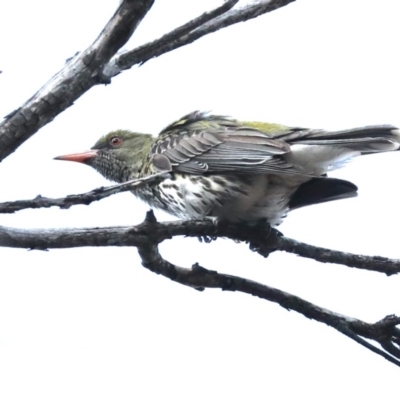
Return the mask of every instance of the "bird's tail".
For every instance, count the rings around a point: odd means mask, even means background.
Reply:
[[[335,145],[345,147],[354,151],[360,152],[362,154],[398,150],[400,146],[400,132],[398,128],[390,125],[379,125],[375,126],[369,126],[339,131],[311,130],[307,130],[299,129],[281,137],[280,138],[292,144],[319,145]]]
[[[296,130],[281,136],[280,138],[291,144],[291,152],[285,156],[285,160],[296,166],[300,171],[317,176],[320,176],[330,171],[341,167],[354,157],[359,155],[399,150],[400,144],[400,133],[398,129],[393,126],[387,125],[382,125],[378,126],[370,126],[340,131],[307,130],[301,129]]]

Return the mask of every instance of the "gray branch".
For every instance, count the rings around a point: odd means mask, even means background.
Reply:
[[[159,254],[157,242],[146,241],[137,247],[142,260],[142,264],[145,268],[179,283],[202,291],[206,288],[219,288],[225,291],[237,291],[255,296],[278,304],[285,309],[296,311],[308,318],[327,324],[363,346],[396,365],[400,367],[400,329],[396,326],[400,324],[400,317],[390,315],[373,324],[368,323],[358,319],[346,316],[318,306],[299,297],[275,288],[251,280],[231,275],[223,274],[202,267],[196,263],[189,269],[179,267],[167,261]],[[364,339],[375,340],[385,351],[371,344]]]
[[[123,70],[128,69],[137,64],[142,64],[151,59],[170,51],[189,44],[206,35],[234,24],[252,19],[287,5],[296,0],[259,0],[246,6],[221,13],[224,6],[228,9],[232,8],[238,1],[227,1],[224,5],[214,11],[215,16],[211,17],[212,12],[204,14],[197,19],[205,18],[203,24],[196,24],[194,20],[174,30],[154,41],[146,44],[117,56],[111,62],[113,69],[112,75],[116,74]],[[208,22],[204,22],[209,18]]]
[[[153,4],[154,0],[123,0],[115,13],[94,43],[88,48],[68,61],[64,68],[18,109],[7,115],[0,125],[0,161],[8,156],[42,127],[51,121],[59,114],[74,103],[78,98],[96,84],[103,81],[102,70],[112,57],[129,39]]]
[[[311,303],[299,297],[272,287],[240,277],[219,273],[194,264],[192,268],[183,268],[173,264],[163,258],[158,251],[158,244],[177,235],[218,237],[222,235],[238,240],[247,235],[249,228],[241,227],[234,224],[224,224],[221,228],[210,221],[195,221],[160,223],[155,220],[153,213],[149,212],[144,222],[138,226],[130,227],[97,228],[87,229],[28,230],[0,227],[0,246],[37,249],[62,248],[86,246],[132,246],[137,247],[144,267],[156,273],[164,276],[178,283],[200,290],[207,288],[219,288],[225,291],[237,291],[255,296],[268,301],[274,302],[288,310],[293,310],[309,318],[325,323],[398,366],[400,366],[400,329],[396,326],[400,325],[400,318],[395,316],[388,316],[373,324],[368,323],[358,319],[339,314]],[[271,240],[273,246],[281,236],[276,230],[267,230],[263,227],[255,227],[250,237],[263,237],[266,241]],[[380,344],[383,350],[369,343],[365,339],[372,340]]]
[[[344,252],[329,249],[315,246],[303,243],[289,238],[283,237],[278,239],[278,246],[280,250],[298,255],[306,258],[310,258],[323,263],[333,263],[345,265],[349,267],[384,273],[388,276],[396,274],[400,272],[400,260],[377,256],[367,256]]]
[[[81,96],[95,85],[110,83],[112,77],[136,64],[142,64],[150,59],[190,43],[203,36],[233,24],[250,19],[284,6],[296,0],[259,0],[242,8],[232,9],[239,0],[228,0],[219,7],[194,19],[157,40],[134,50],[114,57],[117,52],[129,39],[153,4],[155,0],[123,0],[114,15],[93,44],[67,61],[66,66],[19,108],[8,114],[0,125],[0,161],[7,157],[41,128],[50,122],[59,114],[69,107]]]
[[[7,214],[27,209],[49,208],[54,206],[63,209],[68,209],[72,206],[77,205],[88,205],[95,201],[98,201],[115,194],[132,190],[135,187],[152,182],[154,183],[170,175],[165,172],[160,172],[145,177],[110,186],[106,187],[100,187],[85,193],[75,195],[75,194],[60,198],[50,198],[39,195],[33,199],[12,201],[0,203],[0,213]]]

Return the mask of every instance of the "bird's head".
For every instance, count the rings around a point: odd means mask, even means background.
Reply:
[[[127,130],[117,130],[109,133],[98,140],[91,150],[83,152],[55,157],[56,160],[73,161],[83,163],[92,167],[108,179],[117,182],[124,182],[128,180],[137,178],[140,174],[141,170],[146,162],[154,139],[151,135],[132,132]]]

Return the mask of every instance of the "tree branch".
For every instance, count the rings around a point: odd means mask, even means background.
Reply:
[[[0,214],[12,213],[26,209],[49,208],[55,206],[64,209],[68,209],[72,206],[77,205],[88,205],[95,201],[98,201],[115,194],[132,190],[133,188],[141,185],[144,183],[156,182],[163,179],[169,175],[165,172],[160,172],[145,177],[110,186],[106,187],[100,187],[85,193],[75,195],[71,195],[61,198],[50,198],[39,195],[33,199],[25,200],[20,200],[0,203]]]
[[[388,276],[396,274],[400,272],[400,260],[377,256],[367,256],[332,250],[307,244],[285,237],[278,238],[278,250],[295,254],[303,257],[310,258],[323,263],[332,263],[345,265],[350,267],[379,272],[384,273]]]
[[[132,50],[116,56],[110,63],[110,72],[111,76],[115,76],[123,70],[128,69],[137,64],[142,64],[151,59],[191,43],[204,36],[234,24],[252,19],[285,6],[296,0],[260,0],[240,8],[234,9],[219,16],[218,10],[220,11],[223,6],[213,11],[219,17],[210,18],[210,20],[197,28],[196,19],[172,31],[158,39]],[[237,3],[228,1],[223,5],[228,8],[227,3]],[[206,19],[205,13],[197,19],[203,18]],[[194,28],[189,30],[192,23]],[[211,17],[211,11],[208,16]],[[234,7],[232,4],[229,8]]]
[[[124,53],[124,56],[117,57],[123,64],[123,60],[127,60],[130,59],[129,53],[136,57],[143,57],[148,58],[152,53],[154,58],[156,53],[163,54],[159,53],[162,48],[169,49],[170,44],[180,39],[191,32],[215,18],[228,11],[237,4],[240,0],[228,0],[220,6],[211,11],[207,12],[164,35],[160,38],[146,44],[135,49],[130,52]],[[145,61],[141,61],[142,65]]]
[[[219,288],[226,291],[237,291],[255,296],[278,304],[288,310],[293,310],[300,313],[308,318],[325,323],[396,365],[400,367],[400,329],[396,327],[400,322],[400,318],[395,316],[388,316],[376,323],[372,324],[325,309],[294,295],[260,283],[232,275],[222,274],[202,267],[195,263],[191,269],[183,268],[175,265],[164,259],[158,251],[158,244],[174,236],[188,233],[192,236],[220,234],[218,227],[210,221],[195,221],[164,223],[160,223],[156,221],[153,214],[149,212],[144,222],[138,226],[132,227],[99,228],[87,229],[37,230],[25,230],[0,227],[0,246],[31,248],[43,250],[50,248],[60,248],[86,246],[137,246],[144,267],[154,272],[181,284],[201,290],[205,288]],[[373,340],[381,345],[386,352],[371,344],[364,339]],[[269,236],[275,238],[277,231],[272,230]],[[232,229],[235,237],[237,231],[228,225],[224,229]]]
[[[64,68],[18,109],[7,115],[0,125],[0,161],[8,156],[42,127],[51,121],[59,114],[74,103],[81,95],[100,82],[104,83],[103,69],[110,59],[129,39],[152,5],[155,0],[123,0],[115,13],[94,43],[88,48],[68,61]]]
[[[138,250],[142,260],[142,265],[146,268],[181,284],[192,287],[198,290],[204,290],[204,288],[219,288],[225,291],[237,291],[255,296],[278,304],[288,310],[294,310],[308,318],[322,322],[344,334],[353,340],[396,365],[400,367],[400,350],[397,342],[400,337],[400,331],[396,327],[400,322],[400,318],[393,315],[386,317],[374,324],[370,324],[360,320],[340,314],[318,306],[299,297],[272,287],[240,277],[220,273],[203,268],[196,263],[189,269],[179,267],[167,261],[159,254],[157,243],[148,241],[138,245]],[[384,348],[386,352],[367,342],[363,337],[376,341]]]
[[[19,108],[8,114],[0,125],[0,162],[8,156],[42,127],[53,120],[56,116],[69,107],[81,96],[95,85],[103,83],[110,83],[112,77],[136,64],[142,64],[150,59],[190,43],[205,35],[236,23],[245,21],[289,4],[296,0],[259,0],[241,8],[230,10],[239,0],[229,0],[215,10],[205,13],[155,41],[128,52],[119,55],[110,60],[129,39],[154,2],[154,0],[123,0],[114,15],[93,44],[81,53],[77,54],[68,61],[65,67]]]

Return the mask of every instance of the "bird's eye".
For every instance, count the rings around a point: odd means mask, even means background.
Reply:
[[[119,136],[115,136],[111,138],[109,143],[113,146],[115,146],[119,145],[122,141],[122,140]]]

